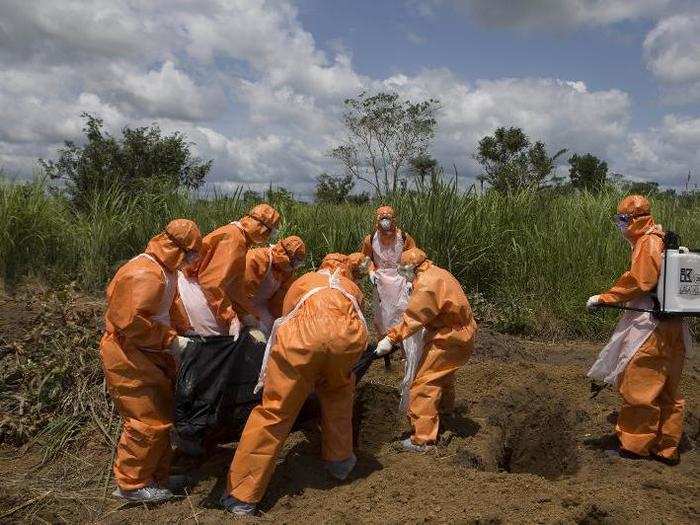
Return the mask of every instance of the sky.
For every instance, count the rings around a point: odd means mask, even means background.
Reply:
[[[109,131],[118,135],[122,127],[158,123],[165,132],[183,131],[197,155],[214,161],[207,190],[229,191],[241,185],[257,191],[271,184],[288,188],[302,198],[312,194],[315,179],[322,171],[340,175],[343,169],[326,154],[343,140],[343,100],[363,92],[394,91],[413,102],[436,97],[441,103],[432,155],[445,166],[455,165],[465,185],[473,181],[480,169],[472,158],[479,139],[501,126],[520,126],[533,140],[543,140],[551,152],[567,147],[570,152],[592,153],[607,161],[612,171],[635,180],[657,181],[664,186],[682,188],[690,169],[695,184],[700,184],[700,0],[297,0],[3,0],[0,4],[0,169],[21,179],[37,172],[37,158],[53,158],[64,140],[82,141],[82,111],[101,117]]]

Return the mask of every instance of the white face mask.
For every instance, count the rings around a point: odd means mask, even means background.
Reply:
[[[304,260],[298,259],[300,260],[293,260],[291,264],[292,269],[296,270],[300,268],[304,265]]]
[[[379,222],[380,227],[385,231],[389,231],[391,228],[391,220],[389,219],[381,219]]]

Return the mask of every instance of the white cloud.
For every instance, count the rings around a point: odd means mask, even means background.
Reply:
[[[370,78],[355,71],[349,50],[337,45],[330,54],[320,50],[312,35],[301,26],[295,6],[283,0],[160,0],[137,2],[130,0],[96,0],[88,3],[71,0],[6,0],[0,6],[0,166],[29,173],[37,157],[46,157],[65,139],[80,139],[84,110],[102,117],[109,131],[116,132],[125,125],[143,125],[157,120],[165,132],[181,130],[195,143],[198,155],[215,160],[212,186],[227,187],[238,182],[258,188],[270,182],[288,187],[299,194],[310,195],[317,173],[336,168],[325,154],[342,136],[342,100],[363,90],[394,90],[411,99],[439,98],[443,106],[434,154],[447,167],[455,163],[465,177],[477,173],[471,156],[479,139],[500,125],[521,125],[534,139],[544,139],[551,149],[567,147],[604,156],[616,170],[640,172],[641,158],[656,166],[698,162],[683,151],[700,149],[692,131],[698,122],[671,115],[659,127],[632,134],[629,128],[631,97],[618,90],[591,90],[581,79],[523,78],[466,81],[446,69],[428,69],[413,75],[397,74],[384,78]],[[651,2],[594,2],[586,0],[566,0],[572,14],[566,23],[601,24],[647,15],[655,9]],[[560,8],[538,1],[532,11],[553,11],[562,17]],[[667,34],[661,31],[651,48],[663,47]],[[485,10],[485,3],[470,2],[471,8]],[[504,3],[493,2],[491,13]],[[668,172],[670,182],[676,174]]]
[[[686,103],[694,101],[700,101],[700,14],[685,14],[668,17],[662,20],[648,33],[644,41],[644,54],[647,66],[650,70],[662,83],[664,87],[666,100],[670,102]]]
[[[662,181],[669,185],[682,187],[689,170],[694,171],[697,183],[697,166],[700,166],[700,118],[695,118],[671,114],[664,117],[660,126],[653,127],[643,132],[638,132],[630,134],[627,162],[628,176],[645,180]]]

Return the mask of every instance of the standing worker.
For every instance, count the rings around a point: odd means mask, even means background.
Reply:
[[[253,410],[247,422],[230,468],[227,491],[222,500],[224,507],[236,515],[252,515],[265,492],[273,472],[277,456],[304,402],[312,391],[318,395],[321,407],[322,455],[328,472],[337,479],[345,479],[356,463],[353,447],[352,417],[355,382],[351,370],[366,347],[368,334],[364,318],[360,309],[363,298],[361,291],[350,278],[353,271],[346,255],[332,254],[325,259],[319,271],[307,273],[292,284],[284,299],[283,318],[277,320],[269,340],[261,376],[264,386],[262,403]]]
[[[393,346],[420,332],[422,336],[422,355],[417,356],[415,379],[409,378],[408,416],[412,427],[412,435],[401,443],[405,450],[421,452],[429,450],[436,443],[439,429],[440,413],[453,412],[455,399],[454,383],[456,370],[466,363],[472,352],[477,327],[467,298],[458,281],[447,271],[433,264],[420,249],[414,248],[403,253],[401,257],[399,271],[404,278],[413,283],[413,289],[406,309],[399,322],[389,330],[387,336],[379,342],[375,353],[380,356],[387,354]]]
[[[284,296],[294,280],[294,272],[303,265],[306,257],[306,247],[302,239],[297,236],[291,236],[282,240],[273,246],[256,248],[248,251],[246,256],[245,287],[248,308],[258,320],[260,329],[268,337],[275,319],[281,316]]]
[[[370,280],[377,290],[374,297],[375,307],[374,325],[378,334],[385,334],[391,326],[395,325],[399,320],[406,307],[405,299],[407,295],[405,289],[407,282],[397,271],[400,259],[403,252],[416,247],[415,242],[411,236],[397,228],[395,210],[390,206],[380,206],[376,212],[375,232],[365,237],[362,246],[362,252],[371,259],[370,274]],[[385,361],[388,367],[388,355]]]
[[[679,462],[678,446],[682,435],[684,402],[678,391],[685,356],[684,325],[681,319],[656,319],[651,313],[628,311],[622,317],[609,344],[604,348],[588,375],[616,386],[623,400],[615,429],[620,443],[619,453],[623,457],[654,457],[665,463],[674,464]],[[614,220],[623,237],[632,247],[631,266],[606,292],[590,297],[587,303],[589,310],[601,304],[623,304],[640,310],[652,310],[654,305],[650,294],[654,291],[659,278],[664,247],[664,233],[662,227],[654,223],[649,202],[644,196],[633,195],[620,200]]]
[[[131,501],[142,502],[162,501],[174,497],[167,487],[170,464],[170,429],[172,425],[173,393],[177,358],[190,340],[177,335],[169,318],[177,285],[175,271],[187,264],[194,263],[199,255],[202,241],[198,226],[190,220],[178,219],[169,223],[164,232],[151,239],[143,253],[132,259],[119,269],[107,288],[106,330],[100,344],[100,354],[108,390],[124,422],[123,430],[117,447],[114,465],[114,474],[118,487],[114,495]]]
[[[252,319],[250,312],[245,311],[245,291],[244,280],[247,250],[254,244],[262,244],[273,238],[280,221],[280,215],[275,209],[265,203],[256,206],[240,220],[221,227],[204,237],[202,244],[202,256],[196,272],[198,282],[210,306],[217,321],[229,334],[237,337],[240,333],[241,321]]]

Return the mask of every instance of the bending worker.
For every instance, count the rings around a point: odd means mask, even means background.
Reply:
[[[382,206],[377,209],[376,215],[375,232],[365,237],[362,246],[362,252],[371,259],[370,272],[370,279],[372,283],[376,287],[374,324],[378,334],[385,334],[389,328],[398,322],[406,307],[406,281],[397,271],[400,259],[403,252],[416,247],[415,243],[411,236],[397,228],[396,215],[393,208],[389,206]]]
[[[620,455],[624,457],[653,456],[666,463],[675,464],[679,461],[678,445],[682,435],[684,402],[678,391],[685,355],[684,328],[682,319],[658,319],[646,312],[627,311],[623,316],[617,326],[609,344],[605,347],[589,372],[589,376],[616,386],[623,400],[616,426],[616,431],[620,444]],[[624,239],[628,241],[632,249],[630,269],[619,278],[608,291],[588,298],[587,307],[592,310],[599,304],[624,304],[637,309],[652,310],[654,305],[650,295],[654,290],[659,278],[664,242],[664,233],[661,226],[654,223],[649,202],[644,196],[633,195],[625,198],[618,205],[615,221]]]
[[[257,324],[243,306],[245,302],[245,291],[244,280],[247,250],[254,244],[266,243],[275,233],[280,220],[280,215],[275,209],[265,203],[256,206],[240,220],[221,227],[204,237],[201,259],[196,271],[196,278],[212,310],[221,331],[237,337],[240,332],[241,323],[244,319],[254,325]]]
[[[172,425],[173,395],[177,356],[183,351],[189,340],[178,336],[170,321],[170,314],[177,285],[175,271],[186,264],[195,262],[200,252],[202,239],[197,225],[190,220],[178,219],[169,223],[164,232],[151,239],[144,252],[126,263],[119,269],[107,288],[106,330],[100,344],[100,354],[108,390],[124,422],[124,426],[116,451],[114,474],[118,487],[114,494],[125,499],[140,502],[162,501],[174,497],[167,487],[170,464],[170,429]]]
[[[359,277],[359,265],[353,268],[348,261],[360,260],[333,253],[324,260],[319,271],[307,273],[293,283],[286,295],[283,307],[284,318],[278,320],[270,337],[261,375],[264,385],[262,401],[251,413],[239,443],[229,472],[227,493],[221,500],[225,508],[236,515],[252,515],[264,494],[273,472],[277,456],[304,402],[313,390],[318,396],[321,406],[322,455],[330,475],[342,480],[346,478],[356,463],[353,447],[352,417],[355,382],[351,370],[366,347],[368,335],[364,318],[360,309],[363,297],[361,291],[352,279]]]
[[[245,290],[247,302],[246,307],[257,319],[259,323],[259,327],[265,335],[269,336],[275,319],[282,315],[282,304],[286,293],[293,282],[295,271],[303,265],[306,257],[306,247],[302,239],[296,236],[290,236],[272,246],[256,248],[248,251],[246,258],[245,281]]]
[[[399,271],[408,281],[413,283],[413,289],[406,309],[399,323],[389,330],[386,337],[379,342],[376,351],[377,355],[385,355],[395,345],[420,332],[422,339],[422,355],[418,356],[415,378],[408,378],[410,386],[408,405],[408,414],[412,429],[412,435],[401,443],[406,450],[423,452],[431,448],[437,441],[441,413],[453,412],[455,398],[454,385],[456,372],[470,357],[477,327],[467,298],[458,281],[447,271],[433,264],[420,249],[414,248],[402,253]]]

